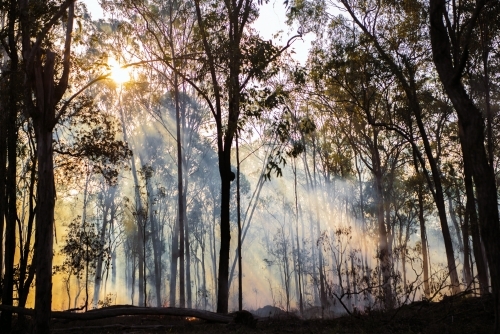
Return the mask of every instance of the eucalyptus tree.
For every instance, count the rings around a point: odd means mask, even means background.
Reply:
[[[231,171],[231,149],[238,122],[243,110],[241,109],[246,97],[245,91],[251,82],[263,82],[276,71],[268,69],[290,45],[291,41],[284,47],[279,49],[269,41],[264,41],[254,34],[248,25],[257,18],[258,12],[256,1],[230,0],[224,2],[195,0],[194,4],[199,35],[197,37],[203,53],[203,61],[198,64],[196,81],[187,79],[205,100],[215,121],[218,158],[221,181],[221,216],[220,220],[221,242],[218,281],[218,297],[217,312],[225,314],[228,310],[229,283],[230,219],[230,186],[236,175]],[[206,82],[207,86],[199,84],[195,81]]]
[[[459,135],[463,152],[464,164],[470,164],[470,170],[476,189],[481,236],[486,248],[495,306],[495,332],[500,333],[500,246],[497,241],[500,237],[498,199],[494,169],[485,144],[485,125],[482,111],[471,97],[463,81],[465,65],[470,59],[469,49],[475,35],[478,31],[480,17],[499,4],[495,1],[482,0],[470,4],[469,8],[464,8],[459,4],[454,3],[447,5],[445,1],[437,0],[431,0],[429,4],[430,26],[430,37],[434,63],[444,88],[452,103],[458,116],[459,128]]]
[[[181,307],[191,307],[191,294],[189,231],[189,225],[186,216],[186,196],[188,185],[187,155],[182,151],[187,149],[189,141],[183,138],[186,130],[186,96],[182,91],[185,86],[182,79],[189,71],[188,59],[194,57],[188,55],[187,48],[192,41],[193,27],[193,14],[190,10],[191,3],[184,1],[172,1],[168,2],[160,1],[149,2],[143,1],[114,2],[108,9],[117,10],[126,17],[135,17],[127,23],[121,23],[129,33],[137,35],[139,41],[135,43],[134,57],[139,59],[141,63],[147,64],[156,80],[163,83],[160,89],[169,91],[172,96],[173,107],[175,111],[175,121],[176,127],[174,131],[177,149],[178,206],[178,220],[179,240],[171,244],[173,248],[172,254],[176,253],[176,258],[172,262],[176,266],[178,257],[180,269],[179,276],[180,283],[179,287],[180,303]],[[171,292],[171,304],[175,304],[175,288],[176,277],[173,277]],[[155,115],[161,122],[170,121],[170,116]]]
[[[17,201],[16,182],[18,174],[17,165],[17,149],[19,138],[20,119],[22,104],[22,69],[18,39],[19,35],[16,25],[18,21],[18,1],[13,0],[2,2],[2,25],[1,29],[2,35],[2,54],[4,55],[0,72],[0,76],[2,91],[2,101],[0,105],[2,111],[0,131],[0,184],[0,268],[6,268],[2,278],[1,300],[4,305],[13,305],[14,275],[15,268],[14,264],[16,249],[16,235]],[[10,330],[12,316],[11,312],[2,312],[0,319],[0,326]],[[4,239],[4,225],[5,227],[5,242]]]
[[[36,265],[36,294],[35,298],[36,320],[37,333],[48,333],[52,298],[52,271],[53,227],[55,198],[52,138],[54,128],[58,121],[66,110],[65,106],[58,106],[67,90],[69,81],[74,12],[74,0],[63,1],[59,6],[54,4],[50,6],[43,2],[29,3],[23,0],[15,4],[16,13],[20,14],[19,18],[21,34],[22,54],[24,64],[23,69],[25,75],[24,98],[26,113],[33,121],[36,135],[38,171],[38,196],[36,222],[36,247],[35,251]],[[54,27],[64,15],[67,19],[67,25],[63,29],[60,44],[51,43],[49,36]],[[36,36],[36,40],[32,44],[32,36]]]
[[[321,9],[329,22],[345,25],[348,30],[357,30],[361,33],[359,40],[372,45],[379,63],[387,74],[395,78],[395,82],[403,94],[408,115],[403,123],[397,124],[391,121],[381,122],[374,119],[373,123],[399,133],[416,151],[418,159],[434,198],[442,230],[451,282],[451,289],[455,292],[460,290],[453,249],[448,224],[438,156],[431,143],[431,138],[425,125],[425,118],[426,110],[420,100],[424,89],[434,89],[426,83],[426,79],[431,73],[431,67],[425,16],[425,6],[421,2],[399,3],[370,1],[363,2],[343,0],[339,1],[323,1]],[[329,14],[325,8],[333,8],[337,6],[346,12],[346,16],[334,16]],[[415,133],[412,129],[415,125],[419,132]],[[381,38],[383,33],[388,38]],[[333,34],[328,38],[335,39]],[[422,143],[422,148],[419,147],[418,143]]]
[[[82,9],[75,5],[75,0],[59,1],[47,3],[43,1],[32,2],[21,0],[11,3],[13,19],[10,24],[18,24],[18,35],[16,39],[16,49],[11,51],[22,56],[22,65],[20,69],[24,76],[23,84],[18,87],[23,96],[23,110],[25,118],[33,124],[36,147],[37,179],[37,200],[35,228],[35,243],[34,266],[36,270],[36,291],[35,298],[36,320],[36,331],[42,333],[48,333],[52,298],[52,263],[54,228],[55,185],[53,155],[53,137],[55,126],[77,114],[88,106],[89,99],[81,98],[81,94],[92,84],[107,77],[96,75],[97,70],[86,73],[74,70],[86,61],[73,61],[77,58],[72,46],[75,41],[81,41],[84,25],[86,28],[85,16],[81,17],[81,29],[73,32],[73,21],[75,17],[75,6],[78,11]],[[75,85],[70,85],[70,81],[74,81]],[[86,60],[92,62],[91,58]]]

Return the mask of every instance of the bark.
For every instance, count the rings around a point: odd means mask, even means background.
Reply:
[[[185,267],[186,289],[186,303],[187,308],[192,308],[192,287],[191,282],[192,284],[191,273],[191,254],[190,237],[189,239],[190,234],[189,221],[186,214],[187,210],[187,205],[186,207],[187,202],[186,195],[188,186],[187,179],[185,179],[184,186],[183,198],[184,211],[186,219],[185,220],[185,232],[184,236],[185,246]]]
[[[37,147],[38,169],[38,211],[36,217],[36,232],[35,236],[37,245],[38,246],[35,250],[36,262],[36,292],[35,299],[36,321],[37,333],[49,333],[49,324],[51,311],[52,293],[52,268],[53,246],[53,229],[55,197],[53,166],[52,128],[46,124],[51,122],[50,115],[41,115],[44,119],[37,120]],[[49,54],[55,58],[55,54]]]
[[[492,168],[489,164],[485,147],[484,124],[482,114],[467,93],[461,81],[464,64],[468,57],[467,44],[471,37],[477,18],[485,4],[485,0],[478,0],[464,38],[465,48],[459,55],[456,48],[453,56],[447,29],[444,24],[443,19],[446,14],[446,2],[442,0],[430,0],[430,22],[431,42],[434,62],[441,81],[447,94],[456,110],[463,134],[460,138],[463,143],[463,153],[472,163],[472,175],[476,187],[480,229],[481,236],[485,246],[488,261],[493,293],[495,309],[495,332],[500,334],[500,242],[500,232],[496,180]],[[452,59],[459,59],[459,63],[454,63]]]
[[[206,279],[206,275],[205,256],[205,241],[203,240],[201,244],[201,256],[202,276],[202,286],[203,306],[203,310],[207,310],[208,299],[208,295]]]
[[[214,200],[213,217],[213,222],[210,235],[211,236],[209,240],[210,242],[210,253],[212,262],[213,286],[215,290],[215,296],[218,296],[218,288],[217,281],[218,283],[217,273],[217,269],[216,248],[216,237],[215,233],[216,227],[216,211],[215,202]]]
[[[18,73],[18,66],[19,60],[17,54],[17,48],[14,39],[14,30],[16,2],[12,0],[9,12],[9,31],[10,65],[9,92],[8,103],[4,112],[7,116],[6,128],[7,138],[7,156],[8,162],[6,177],[5,190],[3,202],[5,213],[5,247],[0,256],[4,255],[4,273],[2,291],[2,304],[7,305],[13,305],[14,275],[14,261],[16,250],[17,197],[17,153],[18,131],[17,121],[18,115],[17,99]],[[12,318],[12,314],[8,312],[2,312],[0,319],[0,326],[10,332]],[[3,230],[3,216],[0,216],[1,224]],[[3,236],[1,233],[0,238],[0,243]],[[6,167],[4,162],[2,168]],[[1,274],[2,267],[0,267]]]
[[[422,255],[422,261],[424,281],[424,294],[426,298],[430,298],[429,275],[429,264],[428,266],[429,258],[427,245],[427,241],[426,228],[424,214],[423,191],[422,186],[423,185],[419,184],[418,189],[418,202],[419,212],[418,214],[420,230],[421,239]]]
[[[463,248],[464,262],[464,273],[467,289],[471,289],[473,282],[473,273],[471,273],[470,253],[469,232],[469,216],[466,210],[462,226],[462,233],[464,249]]]
[[[383,299],[384,305],[386,309],[393,309],[394,303],[391,282],[391,275],[392,265],[390,259],[391,258],[387,234],[386,222],[384,220],[384,212],[385,214],[384,206],[381,163],[378,148],[378,131],[374,129],[372,153],[373,172],[374,176],[377,210],[377,219],[379,243],[378,256],[383,282],[382,280]]]
[[[179,244],[178,246],[179,240],[179,230],[178,226],[179,220],[177,219],[172,230],[171,251],[170,275],[170,300],[169,305],[172,307],[176,305],[176,296],[177,274],[177,263],[179,256]]]
[[[239,151],[238,132],[236,132],[236,149],[237,171],[236,179],[237,183],[237,213],[238,235],[238,243],[237,248],[238,252],[238,307],[239,311],[242,311],[242,303],[243,299],[242,288],[242,259],[241,246],[242,240],[241,217],[241,209],[240,186],[240,166]]]
[[[4,229],[7,203],[6,200],[6,177],[7,169],[6,171],[7,149],[7,119],[4,105],[0,103],[0,279],[2,276],[3,263],[4,255]],[[2,324],[2,327],[7,325],[6,324]]]
[[[472,240],[473,251],[476,264],[478,281],[479,283],[479,291],[481,295],[487,294],[489,289],[488,272],[481,245],[481,239],[479,229],[479,225],[476,208],[476,202],[472,177],[472,163],[469,158],[470,157],[463,155],[464,171],[464,181],[466,193],[466,214],[469,220]],[[461,128],[461,122],[459,122],[459,136],[463,136],[463,131]],[[464,141],[461,140],[462,147]]]

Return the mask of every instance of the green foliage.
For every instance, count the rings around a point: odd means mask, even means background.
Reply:
[[[98,257],[107,261],[109,251],[100,240],[97,230],[96,225],[87,221],[81,222],[81,217],[77,216],[67,227],[67,235],[65,239],[65,243],[59,252],[65,257],[63,264],[54,268],[56,272],[66,272],[77,276],[81,278],[86,268],[91,274],[95,271]]]
[[[98,111],[92,105],[85,108],[74,117],[72,118],[67,126],[70,132],[65,135],[61,135],[55,144],[54,151],[60,154],[56,158],[60,163],[63,168],[63,175],[79,173],[82,162],[88,162],[92,164],[98,174],[101,174],[109,184],[116,184],[119,172],[119,168],[132,156],[132,152],[129,148],[127,143],[116,138],[119,133],[117,120],[110,116]]]

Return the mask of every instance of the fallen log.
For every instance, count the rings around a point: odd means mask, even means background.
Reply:
[[[113,324],[115,325],[93,326],[74,327],[64,328],[55,328],[51,331],[68,332],[86,330],[86,331],[95,329],[100,331],[109,329],[112,330],[166,330],[171,329],[175,326],[171,325],[129,325]]]
[[[171,316],[192,317],[204,320],[221,323],[228,323],[232,322],[234,318],[229,315],[200,310],[192,309],[169,307],[147,307],[121,306],[117,307],[103,308],[81,313],[77,313],[64,311],[52,311],[51,317],[55,319],[78,320],[94,320],[119,316],[138,315],[160,315]],[[0,311],[8,311],[14,313],[35,316],[35,309],[24,308],[6,305],[0,305]]]

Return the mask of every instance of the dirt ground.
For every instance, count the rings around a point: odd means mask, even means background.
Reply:
[[[390,312],[373,312],[356,317],[349,316],[333,319],[321,319],[303,320],[295,316],[284,316],[277,318],[262,318],[255,325],[244,323],[218,324],[192,318],[186,318],[166,316],[126,316],[90,321],[68,321],[54,320],[52,324],[53,333],[83,334],[148,333],[202,333],[206,334],[235,333],[434,333],[438,334],[455,333],[492,333],[494,324],[493,305],[491,296],[481,297],[472,297],[449,298],[437,303],[420,302],[405,306]],[[23,329],[18,327],[17,333],[23,333],[30,332],[30,323],[28,318]]]

